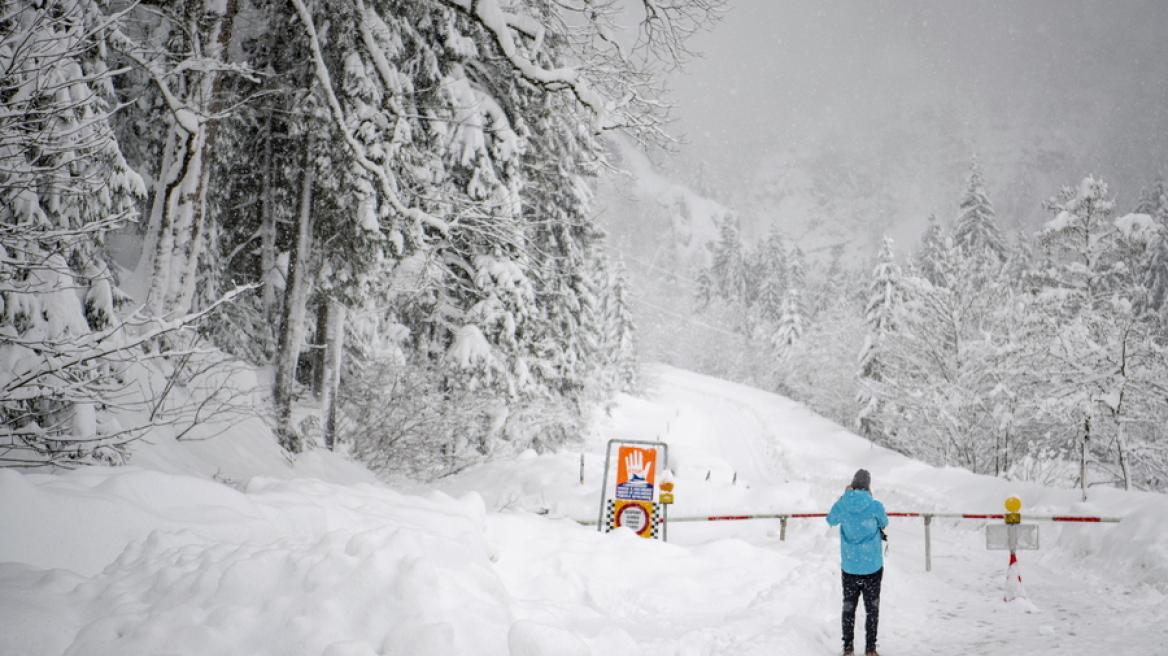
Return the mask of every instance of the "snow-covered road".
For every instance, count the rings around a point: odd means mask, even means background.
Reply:
[[[395,490],[357,479],[369,477],[327,454],[310,454],[288,469],[265,435],[232,435],[218,464],[214,442],[154,446],[141,460],[155,468],[90,469],[59,476],[0,471],[0,655],[55,656],[213,655],[440,656],[728,655],[811,656],[839,653],[838,537],[821,519],[792,520],[782,541],[777,519],[671,524],[668,543],[644,540],[625,530],[604,534],[571,520],[595,518],[605,442],[612,438],[668,441],[677,488],[672,516],[826,511],[859,466],[872,471],[874,492],[893,511],[999,512],[1008,495],[1024,499],[1023,513],[1128,515],[1120,525],[1042,526],[1042,550],[1020,554],[1028,601],[1002,602],[1007,554],[985,549],[983,524],[973,521],[933,520],[933,572],[924,571],[924,529],[920,519],[893,519],[882,612],[881,651],[886,656],[949,654],[1000,656],[1106,653],[1110,656],[1168,653],[1168,497],[1100,489],[1084,504],[1072,490],[1053,490],[924,465],[875,447],[782,397],[665,367],[650,398],[625,397],[579,452],[524,456],[470,470],[431,489]],[[182,449],[199,449],[197,462],[232,474],[232,485],[181,473],[192,462]]]
[[[924,523],[918,518],[893,518],[882,617],[882,652],[889,654],[1168,654],[1168,600],[1160,590],[1127,577],[1114,578],[1107,552],[1096,553],[1084,563],[1085,549],[1100,543],[1111,526],[1095,524],[1067,527],[1044,522],[1039,529],[1047,551],[1019,553],[1028,600],[1005,603],[1003,598],[1008,552],[986,550],[983,521],[934,519],[932,529],[932,572],[924,571]],[[825,512],[860,465],[874,472],[874,492],[892,512],[1002,512],[1001,502],[1016,493],[1051,512],[1090,514],[1125,512],[1123,500],[1112,498],[1092,512],[1089,504],[1075,503],[1074,492],[1041,490],[955,471],[939,472],[872,446],[790,400],[668,368],[661,373],[658,397],[663,405],[676,404],[684,414],[703,418],[688,430],[672,429],[670,445],[691,445],[705,452],[708,460],[723,460],[756,490],[802,482],[816,512]],[[693,545],[718,537],[736,537],[809,563],[835,565],[834,545],[823,545],[828,530],[821,519],[790,520],[787,542],[774,540],[774,520],[712,523],[700,529],[674,528],[673,542]],[[789,499],[760,512],[804,511],[812,509],[805,499]],[[709,508],[689,512],[682,502],[673,509],[677,515],[702,514]],[[1145,497],[1139,501],[1163,507],[1168,500]],[[944,486],[929,483],[938,476],[946,478]],[[765,533],[747,523],[771,526]],[[726,514],[739,514],[735,507],[722,507]],[[761,497],[782,498],[762,491]]]

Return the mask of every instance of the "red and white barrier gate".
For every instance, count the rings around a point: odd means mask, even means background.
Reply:
[[[997,514],[901,512],[887,512],[888,517],[909,518],[923,518],[925,533],[925,570],[931,572],[931,525],[933,518],[995,520],[1005,520],[1014,519],[1016,512]],[[780,540],[785,540],[788,520],[794,518],[825,518],[827,513],[775,513],[769,514],[669,517],[667,522],[732,521],[759,519],[779,519],[781,524],[780,533]],[[1041,521],[1090,523],[1119,523],[1123,518],[1088,516],[1054,515],[1027,515],[1027,519]]]

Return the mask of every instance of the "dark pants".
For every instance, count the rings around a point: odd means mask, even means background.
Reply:
[[[844,651],[853,651],[855,619],[858,602],[861,594],[864,600],[866,619],[865,625],[866,637],[866,651],[875,651],[877,637],[881,585],[883,572],[883,568],[875,572],[865,575],[855,575],[842,572],[843,596],[842,631]]]

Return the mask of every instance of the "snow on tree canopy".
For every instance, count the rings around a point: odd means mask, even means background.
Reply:
[[[1108,189],[1106,184],[1088,176],[1082,180],[1075,192],[1075,196],[1059,206],[1060,210],[1053,219],[1044,224],[1043,231],[1048,233],[1066,230],[1072,227],[1076,220],[1076,212],[1086,203],[1090,202],[1097,211],[1108,213],[1114,206],[1114,202],[1105,199]],[[1064,193],[1072,190],[1064,188]]]
[[[528,281],[522,269],[517,262],[486,255],[479,255],[474,257],[475,269],[482,275],[486,275],[499,287],[511,289],[518,289],[527,285]]]
[[[471,369],[481,364],[489,363],[493,358],[491,347],[488,341],[480,329],[473,325],[465,325],[454,329],[454,338],[446,354],[447,361],[462,369]]]
[[[1157,229],[1157,224],[1154,218],[1147,214],[1132,213],[1116,219],[1115,224],[1116,228],[1127,238],[1142,235],[1149,235]]]

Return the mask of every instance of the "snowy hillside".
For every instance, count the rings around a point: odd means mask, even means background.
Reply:
[[[874,494],[893,512],[999,513],[1008,495],[1023,499],[1022,513],[1126,516],[1121,524],[1041,524],[1041,550],[1020,552],[1027,600],[1003,603],[1006,554],[985,549],[984,520],[933,520],[932,572],[924,571],[924,532],[920,519],[892,519],[881,628],[882,654],[1152,654],[1168,652],[1168,496],[1095,488],[1083,503],[1077,490],[1054,490],[927,466],[877,448],[783,397],[665,367],[649,399],[624,397],[580,451],[518,459],[470,470],[431,489],[394,490],[328,453],[308,453],[289,465],[258,426],[206,442],[143,447],[132,468],[87,468],[61,476],[0,471],[0,654],[93,656],[146,654],[409,655],[758,654],[800,656],[839,653],[839,578],[837,534],[820,519],[791,519],[783,541],[777,519],[670,524],[668,544],[640,539],[625,529],[604,535],[573,520],[595,520],[605,441],[613,438],[667,441],[677,489],[671,517],[826,511],[859,466],[872,471]]]

